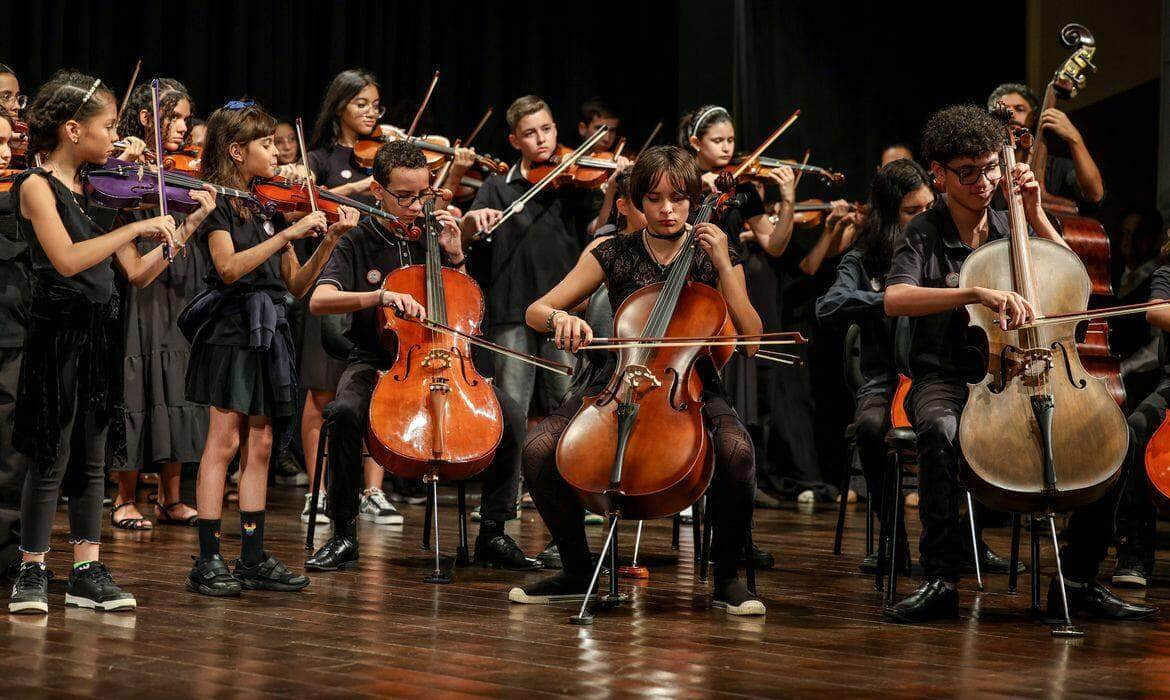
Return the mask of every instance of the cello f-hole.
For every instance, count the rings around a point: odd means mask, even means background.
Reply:
[[[678,394],[683,388],[682,377],[676,369],[672,368],[667,368],[665,372],[673,376],[669,395],[671,407],[679,411],[686,411],[689,405],[684,401],[681,403],[677,403],[676,398]]]
[[[401,375],[393,375],[392,378],[395,381],[405,381],[410,376],[412,369],[412,363],[413,355],[416,350],[421,348],[421,345],[415,344],[408,349],[406,359],[404,363],[406,370],[405,374]]]
[[[469,386],[475,387],[479,384],[478,380],[468,376],[467,369],[467,365],[469,358],[453,348],[452,353],[458,357],[460,361],[459,364],[461,373],[463,377],[464,381],[468,382]]]
[[[1087,381],[1083,378],[1078,380],[1074,377],[1068,352],[1064,345],[1059,342],[1053,342],[1050,349],[1059,349],[1064,360],[1064,364],[1069,381],[1076,389],[1084,389],[1087,385]]]

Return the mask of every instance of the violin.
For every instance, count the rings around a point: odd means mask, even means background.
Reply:
[[[188,145],[177,151],[167,151],[163,161],[165,169],[181,172],[193,176],[198,176],[201,170],[202,146]],[[143,152],[146,162],[153,164],[158,162],[154,149],[146,148]],[[127,140],[119,140],[112,144],[114,148],[124,149],[129,145]]]
[[[16,175],[23,171],[20,169],[4,169],[0,171],[0,192],[6,192],[10,191],[15,181]]]
[[[157,168],[111,158],[104,165],[83,169],[82,176],[86,195],[104,207],[121,210],[160,206]],[[198,209],[200,205],[189,193],[193,190],[198,190],[210,185],[218,195],[239,199],[255,211],[265,213],[274,211],[249,192],[203,181],[181,172],[164,169],[162,173],[164,181],[165,199],[168,208],[180,213],[188,214]]]
[[[555,189],[562,187],[575,187],[585,189],[595,189],[605,183],[617,167],[618,152],[601,151],[587,156],[583,155],[575,159],[573,163],[559,172],[548,186]],[[546,162],[531,165],[525,178],[535,185],[556,169],[566,156],[576,151],[559,143],[553,156]]]
[[[9,142],[9,147],[11,151],[11,156],[9,164],[10,168],[23,169],[29,167],[28,152],[28,125],[24,120],[13,119],[12,137]]]
[[[365,204],[313,184],[302,181],[293,181],[280,176],[266,179],[258,179],[252,182],[250,188],[253,194],[262,202],[283,213],[310,213],[316,210],[324,212],[328,221],[332,223],[339,220],[341,206],[351,207],[366,215],[380,218],[390,221],[395,221],[396,217],[377,207]]]
[[[822,224],[826,215],[833,209],[832,203],[813,198],[798,202],[794,207],[793,225],[800,228],[814,228]],[[849,203],[849,212],[865,211],[865,206],[858,203]]]
[[[398,140],[405,140],[422,150],[430,169],[436,170],[442,167],[447,160],[454,157],[455,149],[446,137],[436,135],[408,136],[398,128],[390,125],[380,125],[374,129],[379,135],[360,139],[355,144],[353,150],[355,159],[362,168],[372,168],[377,151],[385,143]],[[487,155],[476,154],[474,163],[486,173],[503,173],[507,171],[508,165]]]
[[[713,450],[702,416],[702,383],[694,367],[700,355],[709,356],[718,368],[731,356],[728,348],[686,343],[684,347],[648,347],[637,342],[619,351],[617,369],[602,392],[587,397],[566,428],[557,446],[556,461],[563,478],[574,488],[591,511],[635,519],[671,516],[695,502],[706,491],[713,474]],[[735,332],[726,304],[716,288],[687,280],[695,251],[695,234],[692,226],[665,282],[652,284],[631,294],[614,314],[614,339],[687,339]],[[710,222],[719,207],[726,203],[729,195],[716,192],[705,197],[694,223]],[[724,177],[721,185],[729,189],[729,178]]]
[[[977,303],[967,306],[972,325],[982,331],[987,340],[987,368],[983,378],[971,386],[959,425],[965,484],[980,499],[991,507],[1012,512],[1048,514],[1085,505],[1103,497],[1117,479],[1128,448],[1128,431],[1125,418],[1103,381],[1088,373],[1081,363],[1075,337],[1075,324],[1085,317],[1092,285],[1084,264],[1074,252],[1052,241],[1029,237],[1022,199],[1014,186],[1015,146],[1024,131],[1010,127],[1010,113],[1005,109],[996,113],[1008,126],[1000,155],[1003,191],[1008,204],[1010,239],[987,242],[969,255],[960,272],[959,286],[1011,290],[1023,296],[1037,312],[1037,321],[1017,329],[1002,331],[997,313]]]
[[[842,173],[826,168],[799,162],[762,157],[758,157],[748,160],[743,160],[728,166],[723,170],[733,174],[746,163],[747,167],[737,176],[737,180],[750,180],[768,183],[772,182],[770,175],[775,170],[781,167],[788,167],[795,171],[811,174],[819,178],[827,185],[838,186],[844,183],[845,177]]]

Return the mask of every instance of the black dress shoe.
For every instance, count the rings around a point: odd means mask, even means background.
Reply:
[[[342,535],[335,534],[305,561],[306,570],[325,571],[335,571],[346,567],[357,562],[359,558],[359,546],[356,539]]]
[[[551,542],[536,558],[542,565],[544,569],[555,570],[559,570],[563,568],[562,560],[559,551],[555,542]]]
[[[980,563],[982,574],[999,574],[1006,575],[1011,572],[1011,563],[1009,558],[1002,557],[985,545],[983,545]],[[969,573],[975,573],[975,568],[969,554],[964,563],[964,572]],[[1021,561],[1017,561],[1017,573],[1023,573],[1027,571],[1027,566]]]
[[[1070,616],[1079,613],[1099,619],[1114,620],[1138,620],[1150,617],[1157,613],[1159,608],[1129,603],[1116,596],[1104,585],[1095,581],[1082,585],[1070,585],[1066,587]],[[1048,595],[1048,615],[1053,618],[1063,618],[1063,609],[1060,597],[1059,580],[1054,578],[1051,583]]]
[[[536,559],[526,556],[521,548],[511,537],[504,533],[487,533],[481,532],[477,537],[475,545],[475,560],[478,565],[485,567],[500,568],[516,571],[526,571],[543,569],[541,562]]]
[[[885,616],[893,621],[913,623],[937,619],[958,617],[958,596],[957,589],[948,589],[941,577],[926,582],[906,598],[893,606],[884,609]]]

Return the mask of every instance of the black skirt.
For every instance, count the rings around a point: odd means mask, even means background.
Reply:
[[[270,352],[231,345],[200,343],[192,347],[190,362],[186,376],[186,394],[188,400],[196,403],[239,412],[249,416],[266,416],[272,418],[290,418],[296,411],[295,401],[277,397],[271,384],[269,368]]]

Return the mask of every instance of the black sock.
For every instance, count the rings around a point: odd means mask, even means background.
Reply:
[[[264,560],[264,547],[263,540],[265,511],[248,512],[240,511],[241,535],[242,546],[241,551],[241,558],[246,565],[254,565]]]
[[[200,551],[200,559],[207,559],[220,553],[220,539],[221,519],[210,520],[206,519],[198,519],[197,522]]]

